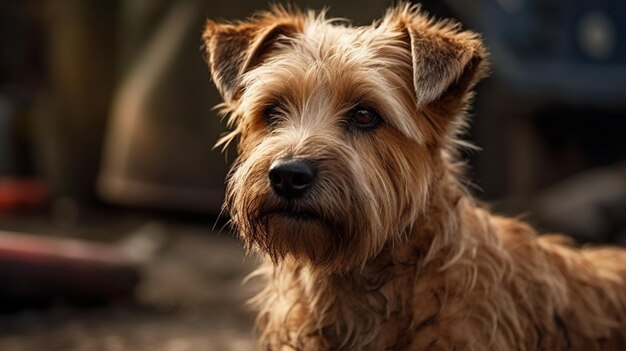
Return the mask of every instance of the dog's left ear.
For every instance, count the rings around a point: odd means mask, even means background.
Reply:
[[[477,34],[461,30],[458,24],[448,21],[436,21],[421,13],[418,7],[404,5],[390,11],[385,18],[386,22],[401,31],[410,45],[413,73],[413,81],[418,107],[423,108],[429,105],[442,100],[451,108],[450,104],[460,107],[465,104],[467,94],[480,79],[486,76],[486,52]]]
[[[302,22],[299,14],[290,13],[280,8],[276,8],[271,12],[260,14],[246,22],[223,24],[208,20],[203,35],[204,46],[208,63],[213,79],[225,102],[229,103],[236,98],[240,88],[240,80],[242,75],[260,63],[269,53],[273,47],[273,44],[283,36],[290,36],[302,29]]]

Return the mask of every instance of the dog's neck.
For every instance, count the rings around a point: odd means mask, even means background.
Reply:
[[[404,286],[414,286],[413,282],[420,280],[419,275],[423,270],[436,271],[450,262],[462,249],[458,241],[459,226],[465,219],[460,217],[473,216],[473,211],[467,211],[467,207],[474,207],[473,201],[455,181],[451,181],[446,188],[439,188],[438,192],[432,195],[429,207],[412,227],[404,242],[387,243],[377,256],[373,258],[363,267],[356,268],[348,272],[338,273],[330,273],[318,271],[302,266],[302,274],[306,277],[306,281],[312,282],[308,290],[311,306],[320,312],[320,328],[331,334],[345,335],[345,331],[340,328],[366,328],[370,324],[388,320],[392,316],[414,309],[398,304],[408,302],[413,291],[399,291],[392,287],[397,284]],[[325,301],[326,305],[316,306],[318,301]],[[405,293],[404,297],[394,296]]]

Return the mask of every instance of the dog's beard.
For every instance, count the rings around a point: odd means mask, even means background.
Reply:
[[[372,229],[376,227],[367,220],[371,217],[371,202],[363,201],[358,190],[348,189],[341,193],[324,193],[314,189],[302,199],[294,201],[282,199],[273,194],[269,186],[253,186],[254,179],[247,179],[242,188],[237,184],[229,184],[228,195],[231,219],[249,251],[257,249],[266,254],[276,263],[289,256],[313,268],[328,271],[345,271],[365,263],[370,254]],[[263,189],[260,191],[235,191],[235,189]],[[267,183],[260,179],[257,181]]]
[[[328,267],[341,264],[337,261],[342,252],[346,252],[350,248],[351,236],[344,228],[342,223],[331,219],[325,218],[313,213],[305,213],[275,212],[266,215],[264,220],[267,224],[266,228],[270,238],[270,249],[279,250],[278,254],[282,256],[289,254],[297,258],[304,259],[314,266],[319,267]]]

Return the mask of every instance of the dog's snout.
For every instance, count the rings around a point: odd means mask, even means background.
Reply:
[[[269,170],[269,180],[274,191],[280,196],[286,198],[296,198],[302,196],[306,191],[314,183],[317,173],[313,163],[307,160],[296,159],[294,160],[278,160],[273,162]]]

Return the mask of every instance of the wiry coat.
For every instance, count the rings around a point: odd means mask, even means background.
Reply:
[[[371,26],[355,28],[317,14],[275,9],[239,23],[219,24],[209,21],[204,36],[208,61],[215,83],[225,99],[224,108],[233,129],[220,143],[238,138],[239,155],[228,181],[227,205],[234,225],[249,250],[260,251],[267,261],[256,273],[266,280],[266,288],[255,298],[262,349],[279,350],[617,350],[626,348],[626,252],[613,248],[575,250],[562,236],[538,236],[530,227],[516,220],[493,215],[473,201],[460,181],[462,165],[456,161],[456,149],[463,144],[457,136],[465,124],[465,112],[474,85],[486,73],[486,54],[478,37],[453,23],[433,21],[410,5],[399,5]],[[266,174],[272,162],[282,158],[308,159],[318,167],[318,181],[303,199],[286,201],[273,194]],[[357,105],[378,111],[385,122],[373,130],[358,130],[344,117]]]

